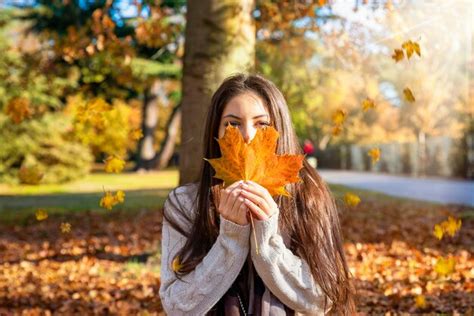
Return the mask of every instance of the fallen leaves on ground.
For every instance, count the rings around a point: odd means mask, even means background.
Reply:
[[[390,315],[411,314],[424,314],[433,315],[437,313],[462,314],[471,314],[474,309],[473,289],[474,263],[472,256],[474,249],[474,225],[473,210],[466,207],[454,206],[443,207],[419,202],[408,202],[396,200],[381,201],[374,197],[364,197],[357,207],[346,208],[341,217],[345,243],[345,247],[350,269],[355,278],[359,311],[361,315],[369,315],[391,313]],[[451,215],[458,218],[461,214],[468,214],[463,221],[463,227],[455,237],[440,242],[432,234],[433,226]],[[425,308],[421,308],[421,299],[418,298],[420,306],[417,306],[416,299],[421,294],[425,299]],[[442,277],[438,272],[448,272]],[[448,257],[448,261],[437,261]],[[455,269],[451,269],[453,262],[455,262]]]
[[[104,315],[108,314],[135,315],[146,313],[150,315],[163,315],[159,294],[159,267],[160,263],[159,248],[161,233],[161,219],[159,211],[147,211],[131,214],[114,211],[113,213],[101,214],[94,213],[72,214],[65,216],[50,214],[48,219],[38,223],[33,213],[29,221],[14,225],[0,225],[0,315],[8,314],[41,315],[50,313],[66,315]],[[73,228],[69,234],[63,234],[56,228],[67,221]]]
[[[144,210],[131,214],[121,211],[114,211],[101,214],[88,212],[78,214],[72,212],[66,216],[49,213],[48,220],[38,221],[33,213],[27,222],[15,224],[0,224],[0,313],[35,315],[49,312],[57,314],[122,314],[133,315],[143,313],[163,315],[159,294],[159,275],[161,232],[161,212],[157,210]],[[362,200],[356,207],[345,208],[341,197],[341,222],[345,239],[345,250],[351,271],[355,279],[359,315],[378,315],[425,314],[448,313],[471,314],[474,309],[473,291],[474,263],[472,256],[474,249],[474,223],[473,210],[456,206],[444,207],[423,203],[385,199],[362,195]],[[462,227],[454,237],[439,241],[431,234],[434,226],[450,217],[462,219]],[[451,273],[441,276],[434,270],[439,258],[452,258],[456,267]],[[63,234],[56,228],[63,222],[70,222],[73,228],[69,234]]]

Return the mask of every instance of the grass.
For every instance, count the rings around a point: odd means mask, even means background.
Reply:
[[[103,213],[109,212],[98,205],[104,190],[124,190],[126,195],[125,202],[114,207],[117,211],[135,212],[146,209],[160,209],[164,202],[170,190],[178,185],[179,174],[177,169],[169,169],[165,170],[141,174],[133,173],[110,174],[106,173],[93,173],[81,180],[65,184],[45,185],[34,186],[28,185],[8,186],[0,183],[0,219],[5,222],[22,222],[25,217],[30,217],[39,207],[47,210],[49,214],[65,214],[88,211]],[[342,200],[345,193],[350,191],[366,199],[374,199],[399,203],[408,202],[418,204],[430,204],[434,206],[439,204],[419,201],[389,196],[385,194],[364,190],[350,188],[340,185],[329,185],[337,200]],[[468,212],[467,216],[473,216],[474,212]]]
[[[109,212],[98,205],[104,190],[122,190],[126,193],[125,202],[114,207],[118,211],[136,212],[145,209],[160,209],[171,189],[178,185],[178,171],[173,169],[142,174],[132,173],[115,174],[97,173],[92,174],[81,180],[65,184],[30,186],[32,185],[16,186],[0,185],[0,219],[4,222],[22,222],[25,217],[30,217],[39,207],[47,210],[48,214],[66,214],[77,212],[89,211],[103,213]]]
[[[63,184],[22,185],[11,186],[4,184],[0,184],[0,197],[6,195],[25,196],[30,195],[34,196],[39,195],[45,195],[66,193],[70,194],[83,193],[94,193],[102,192],[104,188],[107,190],[134,190],[157,189],[165,189],[176,186],[178,182],[178,169],[168,169],[162,171],[152,172],[141,174],[131,172],[118,174],[100,173],[93,173],[80,180]]]

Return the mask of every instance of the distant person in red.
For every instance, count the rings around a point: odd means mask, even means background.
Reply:
[[[314,153],[314,146],[310,139],[306,139],[304,140],[303,149],[304,153],[308,156],[312,156]]]
[[[313,168],[317,168],[317,160],[314,154],[315,149],[313,144],[310,139],[305,139],[304,142],[303,146],[303,150],[306,155],[306,158],[308,162]]]

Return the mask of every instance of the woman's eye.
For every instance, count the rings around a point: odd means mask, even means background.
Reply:
[[[236,126],[240,123],[234,121],[230,122],[231,121],[227,122],[226,121],[225,126],[226,126],[233,125],[231,126]]]
[[[268,126],[271,124],[267,122],[259,122],[258,124],[262,126]]]

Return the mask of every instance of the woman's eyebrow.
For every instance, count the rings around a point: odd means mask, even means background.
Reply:
[[[237,119],[241,119],[241,118],[233,114],[229,114],[225,116],[222,118],[232,117]],[[268,116],[268,114],[261,114],[263,115],[258,115],[252,118],[255,119],[262,117],[267,116]]]

